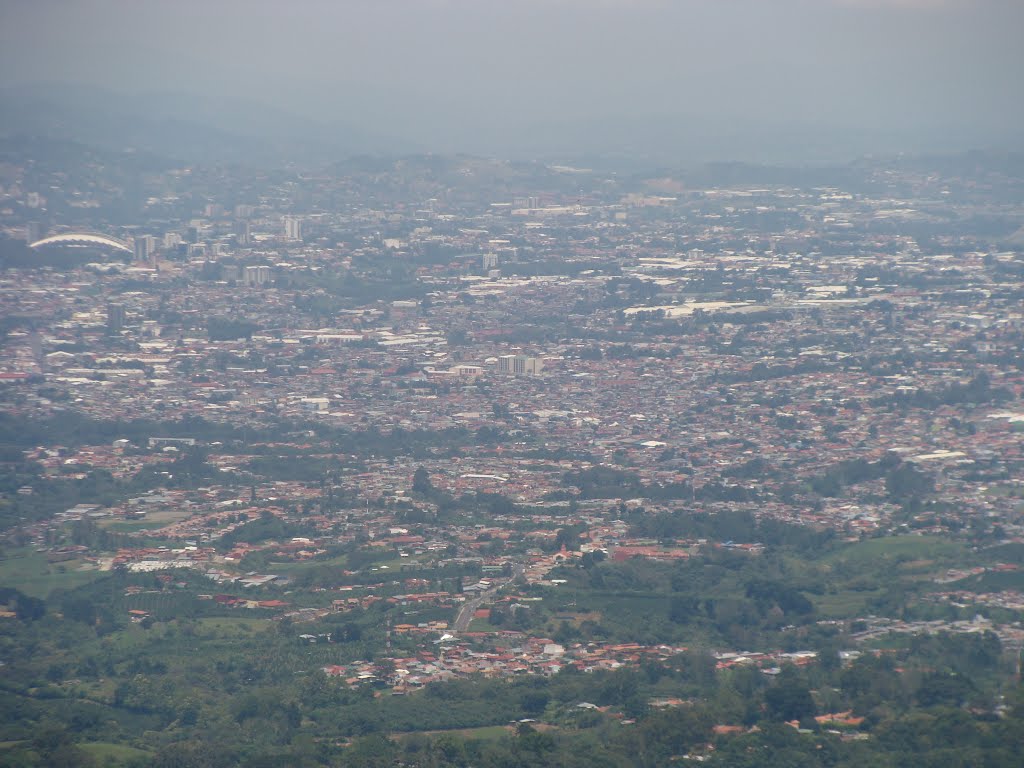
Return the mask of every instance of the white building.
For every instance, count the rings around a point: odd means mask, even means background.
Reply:
[[[303,223],[301,218],[290,216],[284,217],[284,226],[285,238],[291,240],[302,240],[302,235]]]
[[[499,356],[497,360],[497,369],[499,373],[519,375],[539,375],[543,368],[543,361],[539,358],[531,357],[524,355],[510,355]]]

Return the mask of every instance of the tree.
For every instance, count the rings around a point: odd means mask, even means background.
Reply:
[[[827,640],[819,645],[818,652],[818,660],[821,668],[827,672],[834,672],[841,669],[841,658],[839,654],[839,648],[838,644],[831,640]]]
[[[95,765],[93,758],[74,744],[71,735],[62,725],[46,724],[37,731],[32,743],[33,748],[43,759],[45,765],[55,768],[82,768]]]
[[[529,715],[534,716],[543,713],[549,702],[550,696],[545,690],[528,690],[523,696],[520,703],[523,711]]]
[[[233,340],[241,338],[250,338],[258,326],[251,322],[221,317],[210,317],[206,326],[210,341]]]
[[[206,745],[195,742],[175,742],[162,747],[150,764],[153,768],[212,768],[214,759]]]
[[[22,621],[35,621],[44,617],[46,613],[46,605],[44,600],[26,595],[17,591],[15,612],[18,619]]]
[[[69,596],[62,601],[61,610],[65,618],[73,621],[77,621],[91,626],[95,625],[97,617],[96,607],[88,598]]]
[[[347,622],[335,629],[331,636],[332,642],[339,643],[356,642],[360,640],[362,635],[360,626],[352,622]]]
[[[433,741],[433,748],[446,763],[454,765],[464,765],[466,762],[466,750],[464,742],[454,736],[447,734],[442,734]]]
[[[765,692],[765,700],[770,716],[774,719],[787,721],[800,720],[808,716],[815,714],[816,708],[807,685],[793,666],[787,665],[779,675],[775,684]]]
[[[886,489],[891,498],[896,501],[904,501],[930,493],[934,487],[933,480],[929,475],[918,470],[913,464],[903,463],[889,474],[886,478]]]
[[[699,607],[699,602],[697,598],[692,596],[679,596],[672,598],[669,610],[669,618],[673,623],[685,624],[689,622],[698,615]]]
[[[976,688],[971,679],[953,672],[933,672],[923,679],[917,689],[916,696],[920,705],[924,707],[942,706],[957,707],[963,705]]]
[[[422,495],[430,495],[434,490],[429,474],[423,466],[417,468],[413,476],[412,491]]]

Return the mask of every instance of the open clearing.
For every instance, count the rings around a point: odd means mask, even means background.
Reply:
[[[963,557],[967,554],[961,544],[934,536],[921,536],[905,535],[899,536],[870,539],[851,545],[830,556],[827,560],[853,562],[866,564],[880,559],[932,560],[946,561]]]
[[[44,554],[38,553],[27,547],[6,550],[6,555],[0,562],[0,586],[15,588],[30,596],[45,598],[56,588],[71,589],[86,583],[104,574],[93,568],[80,570],[83,564],[81,560],[72,560],[56,563],[49,563]]]
[[[92,756],[100,766],[112,763],[123,763],[133,760],[139,760],[152,757],[150,752],[125,745],[102,742],[80,744],[81,749]]]
[[[165,509],[152,512],[139,519],[127,520],[108,518],[100,524],[105,528],[114,532],[129,532],[162,528],[167,525],[186,519],[192,515],[191,509]]]

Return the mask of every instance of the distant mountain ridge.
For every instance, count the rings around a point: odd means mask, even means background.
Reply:
[[[406,151],[416,149],[408,143],[344,124],[316,122],[274,107],[238,99],[201,97],[177,92],[154,92],[126,94],[90,86],[49,85],[0,89],[0,135],[34,135],[71,140],[103,149],[122,151],[127,149],[158,154],[184,162],[252,163],[279,166],[294,163],[322,163],[359,153]]]
[[[321,167],[358,155],[466,154],[563,163],[577,158],[585,167],[653,169],[667,165],[689,167],[716,161],[742,161],[757,165],[819,166],[842,164],[862,155],[957,155],[972,147],[1007,152],[1024,150],[1024,140],[1009,127],[994,127],[986,140],[961,125],[936,125],[926,136],[895,120],[864,131],[839,122],[793,120],[784,115],[749,120],[716,113],[686,114],[684,109],[639,114],[610,103],[602,113],[571,118],[540,114],[518,114],[500,121],[461,116],[419,94],[380,93],[370,100],[363,94],[324,93],[323,112],[341,117],[322,121],[273,105],[227,95],[200,95],[174,91],[123,92],[87,85],[47,84],[0,88],[0,136],[32,135],[71,140],[106,150],[149,152],[183,163],[242,164],[260,167]]]

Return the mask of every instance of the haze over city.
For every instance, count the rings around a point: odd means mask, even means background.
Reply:
[[[475,152],[514,156],[598,153],[676,161],[737,160],[808,162],[846,160],[862,154],[1017,148],[1024,115],[1019,83],[1024,62],[1018,31],[1024,27],[1024,4],[1011,0],[597,0],[523,0],[513,3],[430,0],[353,1],[140,3],[111,0],[28,2],[5,0],[0,6],[0,103],[4,104],[0,132],[101,121],[100,114],[185,122],[249,137],[316,139],[328,154],[369,151]]]

